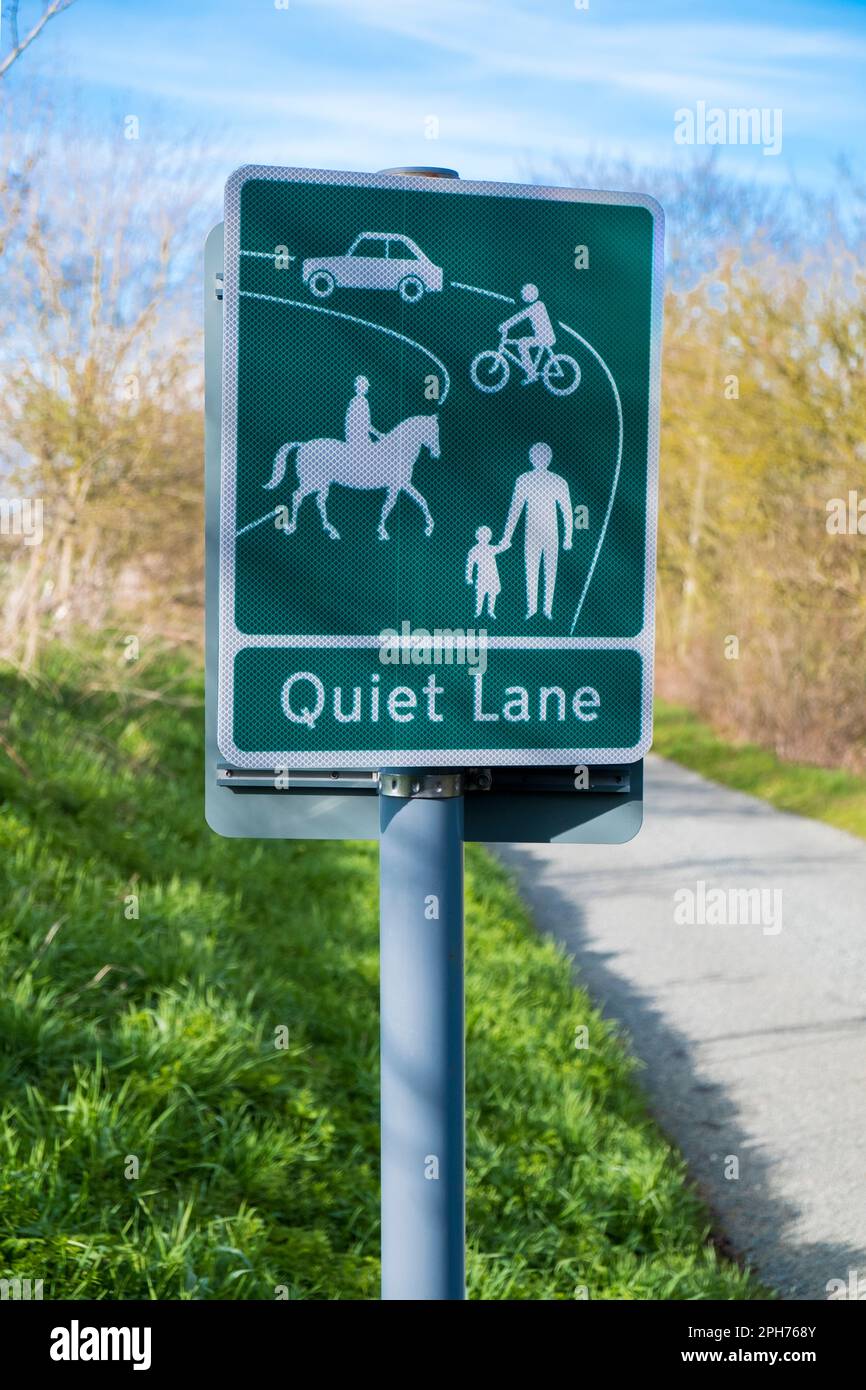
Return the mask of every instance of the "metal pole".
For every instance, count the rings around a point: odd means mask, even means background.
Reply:
[[[382,1300],[460,1300],[465,1298],[465,1124],[463,875],[463,787],[461,775],[386,769],[380,773],[381,1251]],[[379,172],[440,178],[460,178],[454,169],[404,166]]]
[[[380,773],[381,1224],[382,1298],[386,1300],[444,1300],[465,1298],[465,1165],[463,870],[463,791],[461,774],[408,773],[404,770]]]

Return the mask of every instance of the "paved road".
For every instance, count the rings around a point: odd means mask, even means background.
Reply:
[[[866,844],[826,825],[785,814],[658,758],[647,762],[645,823],[639,836],[626,846],[500,846],[502,857],[517,869],[523,894],[540,927],[566,944],[597,1003],[625,1025],[645,1066],[643,1084],[662,1127],[681,1147],[724,1237],[784,1299],[827,1299],[827,1282],[859,1271],[861,1297],[866,1298]],[[690,889],[699,913],[699,880],[710,889],[765,889],[763,924],[677,924],[674,917],[677,890]],[[781,930],[774,931],[774,890],[781,890]],[[725,1179],[726,1160],[739,1158],[739,1178]]]

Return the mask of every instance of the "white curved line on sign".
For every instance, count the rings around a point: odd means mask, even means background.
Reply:
[[[574,631],[596,566],[609,522],[621,468],[623,441],[623,421],[621,401],[615,379],[603,358],[589,342],[573,329],[560,320],[558,325],[575,338],[590,351],[602,367],[613,389],[617,411],[619,432],[616,467],[609,502],[598,542],[573,620],[570,635],[574,636]]]
[[[279,504],[269,512],[255,521],[249,523],[236,532],[236,539],[241,537],[242,535],[261,524],[276,517],[280,509]]]
[[[450,283],[452,287],[470,291],[498,299],[511,304],[517,303],[513,298],[502,294],[466,284],[452,281]]]
[[[280,303],[336,317],[375,329],[400,340],[417,349],[429,357],[444,375],[445,383],[444,389],[437,404],[442,405],[447,397],[450,386],[450,376],[444,363],[429,350],[405,335],[382,325],[369,322],[341,311],[329,309],[301,301],[249,291],[239,291],[239,296]]]
[[[242,256],[265,258],[270,260],[285,259],[292,260],[296,259],[296,255],[279,252],[263,252],[241,249],[239,253]]]

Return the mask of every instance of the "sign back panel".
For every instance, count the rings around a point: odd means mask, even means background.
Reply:
[[[234,174],[226,189],[225,318],[220,546],[219,748],[239,767],[338,768],[634,762],[650,746],[663,219],[654,201],[635,195],[397,176],[250,167]]]

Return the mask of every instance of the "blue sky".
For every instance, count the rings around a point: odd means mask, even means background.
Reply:
[[[782,109],[782,154],[768,158],[757,145],[722,148],[720,161],[734,175],[827,189],[839,153],[857,163],[866,138],[866,0],[726,0],[589,0],[589,10],[576,10],[574,0],[288,0],[287,10],[270,0],[78,0],[68,12],[52,22],[15,80],[36,72],[49,77],[54,95],[85,113],[90,131],[114,139],[123,114],[139,114],[142,140],[206,142],[216,180],[247,161],[371,170],[407,162],[453,166],[465,177],[511,179],[552,169],[558,159],[577,167],[588,158],[686,164],[707,151],[674,144],[674,111],[698,104]],[[42,0],[21,0],[22,28]],[[428,139],[432,116],[438,120],[438,138]]]

